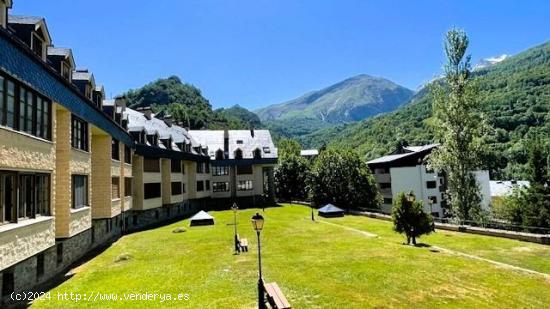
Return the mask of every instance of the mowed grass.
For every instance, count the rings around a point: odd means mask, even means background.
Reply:
[[[403,245],[403,237],[393,232],[390,222],[355,216],[347,216],[343,218],[310,220],[310,209],[301,206],[286,205],[282,207],[265,209],[265,228],[262,234],[262,257],[264,277],[267,282],[276,281],[294,308],[377,308],[405,307],[427,308],[440,307],[467,308],[544,308],[550,306],[550,280],[541,275],[530,274],[497,266],[491,263],[438,251],[428,247],[414,247]],[[147,308],[162,307],[185,308],[252,308],[256,307],[257,259],[257,240],[249,220],[258,209],[238,211],[239,235],[249,240],[250,252],[233,256],[233,225],[233,213],[229,211],[210,212],[216,219],[216,226],[189,227],[186,220],[164,227],[125,236],[97,257],[76,269],[73,277],[51,291],[51,299],[37,301],[32,306],[39,308],[93,307],[122,308],[132,307]],[[435,234],[421,238],[421,242],[545,273],[550,275],[550,247],[511,240],[457,233],[439,231]],[[146,300],[92,301],[84,300],[77,302],[60,300],[57,295],[64,292],[85,294],[98,293],[116,293],[119,298],[131,293],[188,294],[189,300],[175,301]],[[348,228],[374,233],[380,237],[369,237]],[[176,227],[187,227],[187,233],[171,233]],[[118,261],[122,255],[130,256],[127,260]]]

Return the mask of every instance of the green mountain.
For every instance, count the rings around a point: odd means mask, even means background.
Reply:
[[[167,78],[154,81],[138,89],[130,90],[125,94],[127,98],[129,107],[134,108],[150,106],[155,113],[167,114],[171,114],[175,120],[181,122],[186,126],[192,129],[220,129],[224,128],[237,129],[261,128],[262,125],[257,115],[237,105],[233,107],[226,109],[213,110],[211,105],[207,99],[203,97],[201,91],[191,84],[183,83],[179,77],[172,76]]]
[[[247,126],[247,128],[262,128],[263,126],[261,121],[259,117],[254,113],[250,111],[245,108],[238,105],[235,105],[229,108],[222,108],[215,110],[216,113],[235,123],[239,125],[243,124]]]
[[[388,80],[363,74],[345,80],[320,90],[311,92],[287,102],[266,107],[255,111],[270,128],[284,136],[297,136],[309,133],[319,129],[330,127],[336,124],[351,122],[362,120],[368,117],[393,110],[409,100],[414,92]]]
[[[550,41],[504,60],[496,64],[474,71],[477,76],[482,108],[488,120],[495,130],[490,142],[491,153],[487,154],[486,164],[495,179],[526,179],[527,145],[528,137],[539,133],[546,142],[550,142]],[[324,129],[299,138],[300,142],[306,147],[318,147],[325,143],[332,147],[352,147],[365,154],[367,160],[390,152],[398,140],[405,140],[410,144],[423,144],[434,142],[433,132],[428,125],[432,114],[432,104],[429,92],[425,87],[412,98],[410,102],[393,112],[375,117],[356,123]]]

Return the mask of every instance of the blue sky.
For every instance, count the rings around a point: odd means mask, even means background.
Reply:
[[[221,0],[105,0],[85,1],[63,0],[14,0],[13,14],[45,16],[55,45],[73,48],[77,65],[93,71],[97,81],[104,83],[108,95],[115,95],[158,78],[176,75],[200,88],[215,108],[239,104],[251,109],[292,99],[306,92],[322,88],[349,77],[363,73],[387,78],[413,90],[439,73],[443,62],[442,39],[444,32],[452,26],[464,28],[469,34],[474,62],[482,58],[503,54],[514,54],[550,39],[550,1],[385,1],[337,0],[332,1],[278,0],[225,1]]]

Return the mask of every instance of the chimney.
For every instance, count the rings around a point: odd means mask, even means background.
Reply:
[[[165,115],[163,121],[164,119],[165,124],[169,127],[172,127],[173,121],[173,117],[170,115]]]
[[[255,138],[254,137],[255,133],[254,131],[254,128],[251,128],[250,131],[251,137]]]
[[[5,28],[3,29],[7,28],[8,20],[8,9],[11,9],[12,5],[12,4],[11,0],[6,1],[2,0],[0,0],[0,27]]]
[[[117,96],[114,98],[115,102],[115,106],[120,107],[122,107],[123,112],[126,108],[127,100],[125,96]]]
[[[149,120],[151,120],[152,114],[152,112],[151,107],[142,107],[135,109],[140,112]]]
[[[229,133],[227,128],[225,128],[224,131],[224,153],[227,154],[228,154],[229,150]]]

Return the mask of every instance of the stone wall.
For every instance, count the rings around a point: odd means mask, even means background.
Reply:
[[[40,217],[36,219],[30,219],[17,224],[0,226],[0,270],[7,268],[54,245],[55,241],[54,228],[54,222],[52,217]]]

